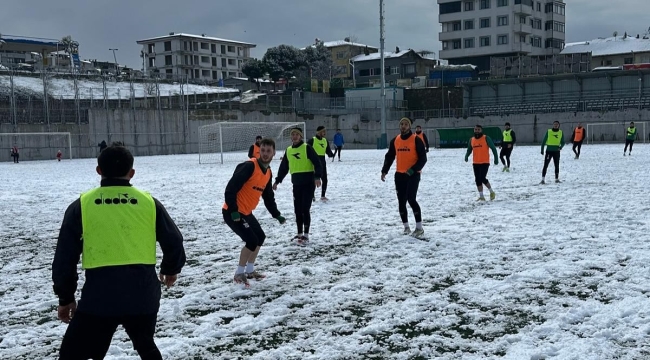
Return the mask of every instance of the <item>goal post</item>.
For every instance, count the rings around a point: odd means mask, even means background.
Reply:
[[[586,125],[586,134],[587,144],[609,143],[624,142],[626,138],[626,130],[631,121],[620,121],[618,122],[596,123],[590,123]],[[648,135],[646,128],[646,121],[634,121],[637,130],[636,141],[641,140],[646,143]]]
[[[0,158],[9,160],[11,148],[15,145],[18,149],[21,160],[45,160],[56,159],[56,154],[58,150],[62,151],[65,157],[72,159],[72,145],[70,132],[32,132],[28,133],[0,133],[0,147],[6,155],[3,154]]]
[[[290,129],[297,127],[301,128],[306,136],[306,126],[305,122],[219,122],[214,124],[204,125],[199,127],[199,164],[222,163],[229,161],[243,161],[247,159],[247,152],[257,136],[274,139],[276,143],[276,153],[279,154],[292,143],[291,140]]]

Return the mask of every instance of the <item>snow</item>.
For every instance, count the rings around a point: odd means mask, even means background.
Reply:
[[[360,55],[356,56],[351,59],[352,62],[357,62],[375,60],[380,59],[381,56],[380,53],[371,53],[373,54],[365,55]],[[399,52],[384,52],[384,58],[398,58],[412,51],[413,50],[406,49],[408,50],[403,50]]]
[[[68,99],[74,99],[74,81],[70,79],[53,78],[50,80],[49,91],[50,95],[54,97],[62,97]],[[80,99],[94,99],[99,100],[103,99],[103,86],[102,82],[83,79],[79,79],[78,83]],[[43,94],[43,80],[38,77],[34,77],[14,76],[14,84],[17,92],[30,92],[38,94]],[[238,93],[238,89],[190,84],[184,84],[184,94],[188,95],[212,93]],[[115,82],[109,81],[107,84],[107,97],[110,99],[128,99],[130,96],[130,82]],[[180,84],[170,84],[160,82],[159,87],[161,96],[180,95],[181,91]],[[0,94],[9,94],[10,88],[10,81],[9,76],[0,75]],[[147,93],[144,83],[134,83],[135,97],[140,98],[144,97]]]
[[[191,34],[187,33],[173,33],[172,35],[168,35],[150,38],[139,40],[136,42],[139,44],[145,43],[153,41],[168,39],[178,37],[186,37],[193,38],[199,40],[207,40],[221,42],[231,43],[243,45],[246,45],[250,47],[255,47],[256,44],[220,38],[200,35]]]
[[[636,143],[632,157],[622,157],[623,145],[583,145],[581,160],[574,160],[568,144],[561,158],[561,184],[538,185],[543,159],[537,146],[514,148],[510,174],[493,165],[488,176],[498,196],[494,202],[478,204],[471,163],[463,162],[465,149],[432,150],[423,172],[418,195],[428,242],[402,235],[393,180],[394,164],[385,183],[379,180],[384,150],[343,150],[342,161],[328,162],[330,203],[315,203],[312,209],[312,241],[306,248],[289,243],[295,231],[290,179],[285,179],[276,192],[277,203],[289,223],[280,226],[260,204],[256,211],[267,237],[256,267],[269,276],[246,289],[231,282],[242,243],[220,218],[224,188],[242,154],[229,154],[225,165],[198,165],[198,155],[136,157],[133,184],[151,192],[165,205],[184,235],[188,262],[175,287],[163,290],[156,340],[165,359],[217,358],[292,359],[386,358],[397,359],[648,359],[647,337],[650,332],[650,285],[648,236],[648,146]],[[20,164],[0,163],[0,199],[0,264],[3,279],[0,283],[0,359],[54,359],[67,325],[56,320],[57,300],[51,290],[51,264],[58,232],[66,205],[99,182],[93,159],[30,162],[23,158]],[[121,327],[114,337],[107,359],[138,359]],[[415,225],[409,208],[411,228]],[[278,159],[271,166],[277,171]]]
[[[591,52],[593,56],[601,56],[631,53],[639,53],[650,52],[650,39],[638,38],[629,36],[625,39],[622,35],[616,37],[600,38],[584,42],[567,43],[561,53],[562,54],[582,53]]]

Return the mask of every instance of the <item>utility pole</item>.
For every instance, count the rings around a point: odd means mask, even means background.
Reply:
[[[386,100],[385,77],[385,67],[384,44],[385,37],[384,20],[384,0],[380,0],[380,61],[381,83],[381,135],[379,143],[379,148],[383,149],[387,148],[386,119]]]
[[[118,63],[116,59],[116,53],[114,53],[120,49],[114,48],[110,48],[109,51],[112,51],[114,56],[114,60],[115,64],[116,72],[115,76],[119,76],[120,74]]]

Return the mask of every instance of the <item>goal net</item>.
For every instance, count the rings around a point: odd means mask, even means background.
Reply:
[[[299,127],[303,130],[303,134],[306,134],[306,126],[304,122],[220,122],[199,127],[199,164],[218,163],[222,163],[232,161],[243,161],[247,159],[247,154],[250,147],[254,143],[257,136],[274,139],[276,143],[276,156],[281,156],[282,150],[290,146],[291,142],[290,130],[295,127]]]
[[[626,138],[626,133],[630,122],[625,122],[593,123],[586,125],[586,136],[588,144],[611,143],[624,142]],[[648,135],[646,128],[646,122],[635,122],[635,127],[637,128],[637,132],[635,141],[643,141],[645,144]]]
[[[3,161],[12,161],[11,150],[13,146],[18,147],[19,161],[44,160],[49,160],[56,159],[56,155],[59,150],[62,152],[62,158],[67,158],[72,159],[71,133],[67,132],[39,132],[37,133],[0,133],[0,148],[2,151],[0,157]]]

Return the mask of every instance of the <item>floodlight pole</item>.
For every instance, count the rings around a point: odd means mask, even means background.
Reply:
[[[112,51],[114,56],[114,60],[116,69],[116,73],[115,76],[119,76],[120,75],[119,70],[118,61],[117,63],[115,51],[116,51],[120,50],[116,48],[110,48],[109,51]]]
[[[380,62],[381,84],[381,97],[380,95],[381,103],[381,135],[378,148],[383,149],[387,148],[386,120],[386,100],[385,77],[385,67],[384,44],[385,29],[384,28],[384,0],[380,0]]]

